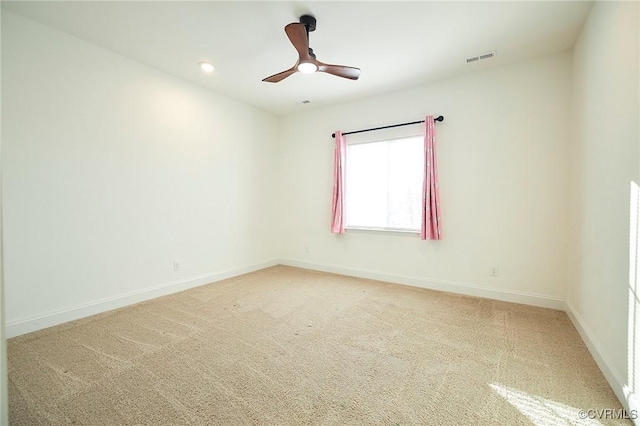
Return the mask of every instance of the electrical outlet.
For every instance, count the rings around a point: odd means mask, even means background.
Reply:
[[[310,252],[309,247],[307,246],[305,246],[304,249],[305,254],[309,254]]]
[[[174,272],[175,271],[179,271],[180,269],[180,262],[176,260],[173,263]]]
[[[497,276],[499,275],[498,266],[496,265],[492,265],[490,268],[490,276]]]

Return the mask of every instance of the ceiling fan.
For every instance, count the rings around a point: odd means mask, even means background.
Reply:
[[[354,67],[339,65],[326,64],[316,59],[313,49],[309,48],[309,32],[313,32],[316,27],[316,20],[313,16],[307,15],[302,15],[299,23],[291,23],[285,26],[285,31],[294,47],[298,52],[299,58],[293,67],[287,70],[263,79],[264,82],[276,83],[297,72],[307,73],[322,72],[353,80],[357,80],[360,75],[360,69]]]

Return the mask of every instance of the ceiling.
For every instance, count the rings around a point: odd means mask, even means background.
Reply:
[[[592,6],[592,2],[441,2],[355,1],[349,2],[309,1],[201,1],[197,2],[151,1],[129,1],[123,2],[93,1],[32,2],[2,1],[2,8],[39,22],[266,111],[281,115],[320,105],[327,105],[413,86],[436,80],[570,49],[573,45]],[[279,83],[264,83],[261,79],[294,66],[297,56],[284,31],[284,25],[295,21],[304,13],[317,17],[317,30],[310,34],[310,44],[319,60],[328,63],[356,66],[362,69],[360,80],[353,81],[321,73],[306,75],[297,73]],[[497,49],[497,57],[468,65],[466,58]],[[210,61],[216,68],[212,74],[205,74],[197,66],[200,61]]]

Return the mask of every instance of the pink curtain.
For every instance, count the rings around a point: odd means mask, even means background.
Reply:
[[[345,234],[345,217],[344,219],[345,204],[344,186],[345,178],[346,145],[345,138],[340,131],[335,131],[335,138],[334,163],[333,186],[332,215],[331,226],[331,233],[341,234]]]
[[[422,206],[421,239],[438,240],[442,240],[441,227],[441,220],[438,179],[435,137],[435,127],[433,115],[425,117],[425,141],[424,139],[425,171],[423,185]]]

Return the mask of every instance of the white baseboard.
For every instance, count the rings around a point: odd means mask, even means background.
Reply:
[[[541,295],[490,288],[481,288],[468,284],[443,280],[382,273],[375,271],[347,268],[286,258],[280,260],[280,264],[290,266],[319,271],[339,274],[349,276],[389,282],[435,290],[510,302],[565,311],[565,300]]]
[[[618,375],[612,367],[612,363],[608,358],[598,342],[593,335],[578,312],[571,303],[566,302],[565,310],[567,314],[583,340],[592,356],[621,403],[627,411],[634,410],[640,414],[640,405],[638,400],[638,396],[629,393],[625,384],[626,380]],[[634,420],[634,424],[638,424],[638,420]]]
[[[9,338],[68,322],[111,310],[127,306],[147,300],[230,278],[277,265],[278,261],[267,261],[230,270],[200,276],[156,286],[116,296],[69,308],[32,317],[6,322],[6,337]]]
[[[330,265],[301,261],[293,259],[281,259],[277,261],[269,261],[221,272],[204,275],[136,291],[68,308],[31,317],[10,321],[6,325],[6,337],[10,338],[100,313],[134,304],[147,300],[230,278],[280,264],[314,270],[395,283],[473,296],[543,307],[560,310],[565,310],[564,300],[538,295],[487,288],[480,288],[467,284],[440,280],[388,274],[372,271],[338,267]]]

